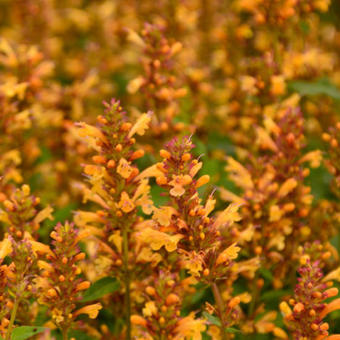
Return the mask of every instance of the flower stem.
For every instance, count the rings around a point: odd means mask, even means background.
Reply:
[[[221,321],[221,339],[223,340],[227,340],[227,336],[224,325],[223,315],[225,310],[224,305],[223,299],[222,298],[218,287],[216,283],[214,282],[212,285],[212,289],[215,301],[216,304],[218,309],[220,321]]]
[[[128,231],[126,227],[123,230],[123,257],[124,267],[125,289],[125,315],[127,328],[126,333],[126,340],[131,340],[131,323],[130,319],[131,313],[130,289],[130,278],[128,266],[128,235]]]
[[[62,336],[63,340],[68,340],[68,329],[66,328],[65,327],[62,331]]]
[[[11,313],[10,324],[9,322],[8,328],[6,334],[5,340],[10,340],[11,338],[12,329],[13,327],[17,312],[17,311],[19,304],[19,299],[15,299],[14,305]]]
[[[248,316],[251,317],[253,314],[256,306],[257,300],[258,290],[257,286],[257,282],[259,275],[257,271],[255,274],[255,275],[252,286],[251,290],[252,292],[252,299],[249,306],[248,312]]]

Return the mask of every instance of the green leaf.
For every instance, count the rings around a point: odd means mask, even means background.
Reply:
[[[261,299],[265,301],[270,300],[279,299],[283,297],[284,296],[290,295],[293,292],[290,290],[272,290],[274,291],[269,291],[264,293],[261,297]]]
[[[73,338],[79,340],[94,340],[94,338],[90,336],[83,332],[77,330],[73,330],[69,332],[69,338]]]
[[[327,79],[323,78],[315,82],[299,81],[293,81],[289,83],[289,87],[293,90],[297,92],[302,95],[326,95],[336,100],[340,100],[340,90],[333,84]]]
[[[116,278],[110,277],[106,277],[97,281],[93,284],[90,287],[85,293],[83,297],[82,302],[86,302],[95,300],[107,294],[112,293],[118,290],[120,285]]]
[[[265,268],[260,268],[259,271],[263,278],[264,278],[271,282],[273,280],[273,276],[271,272],[269,272],[271,271]]]
[[[216,317],[212,315],[207,312],[203,312],[203,316],[212,324],[220,327],[221,325],[221,324],[220,320]]]
[[[235,328],[229,327],[225,329],[227,333],[241,333],[241,331]]]
[[[42,333],[42,332],[47,329],[45,327],[25,326],[21,326],[14,329],[12,333],[12,340],[24,340],[29,338],[37,334]]]

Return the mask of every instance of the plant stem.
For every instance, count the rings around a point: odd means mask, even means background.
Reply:
[[[259,276],[258,271],[257,271],[253,280],[252,291],[252,299],[249,306],[248,312],[248,316],[250,317],[253,315],[255,308],[257,300],[258,290],[257,285],[257,281]]]
[[[128,231],[126,227],[123,230],[123,255],[124,267],[125,289],[125,308],[126,306],[125,315],[127,328],[126,333],[126,340],[131,340],[131,323],[130,319],[131,313],[130,289],[130,278],[128,266],[128,254],[129,256],[128,249]]]
[[[6,334],[5,340],[10,340],[11,338],[12,329],[13,327],[17,312],[17,311],[19,304],[19,299],[16,298],[14,304],[11,314],[10,322],[8,326],[8,328]]]
[[[223,314],[225,310],[224,305],[223,299],[222,298],[218,287],[216,283],[214,282],[212,285],[212,289],[215,301],[215,302],[217,305],[218,310],[219,314],[219,317],[221,321],[221,339],[223,340],[227,340],[227,336],[224,325]]]
[[[68,329],[66,328],[65,327],[62,331],[62,336],[63,340],[68,340]]]

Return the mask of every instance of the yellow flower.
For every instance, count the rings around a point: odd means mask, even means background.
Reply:
[[[219,255],[217,258],[216,263],[217,265],[227,262],[225,261],[236,259],[238,256],[238,252],[239,252],[241,248],[236,246],[236,243],[233,244],[227,248],[221,253]]]
[[[147,320],[142,317],[138,315],[131,315],[131,323],[135,325],[146,326],[147,324]]]
[[[256,86],[256,80],[254,77],[250,76],[242,76],[240,80],[241,80],[241,87],[242,91],[246,92],[252,95],[255,95],[258,91],[258,90]]]
[[[142,311],[142,312],[145,317],[149,317],[157,314],[157,309],[154,301],[150,301],[146,302],[145,306]]]
[[[182,339],[191,340],[201,340],[202,338],[201,333],[205,331],[206,329],[205,321],[201,319],[194,319],[194,315],[192,312],[191,314],[184,318],[179,321],[178,322],[176,327],[175,330],[176,335],[174,336],[174,340],[184,340]]]
[[[125,158],[121,158],[117,167],[117,173],[122,176],[122,177],[126,179],[129,178],[133,170],[134,169],[130,166],[130,162],[128,162]]]
[[[122,241],[123,239],[120,233],[120,231],[116,231],[109,237],[109,241],[113,243],[117,249],[120,254],[122,251]]]
[[[37,224],[38,224],[48,218],[48,219],[53,220],[54,218],[51,213],[53,212],[53,208],[52,208],[49,206],[48,206],[37,214],[34,219],[34,223]]]
[[[137,262],[148,263],[152,263],[150,264],[154,267],[157,266],[158,263],[162,261],[163,258],[162,257],[160,254],[152,252],[152,250],[148,247],[143,247],[141,251],[138,252],[137,258]]]
[[[286,90],[286,85],[284,76],[281,75],[271,76],[271,88],[270,90],[273,95],[277,95],[277,96],[285,94]]]
[[[49,271],[49,272],[53,272],[54,270],[53,266],[47,262],[46,261],[38,260],[38,265],[39,269],[43,269]]]
[[[139,186],[138,186],[132,199],[135,203],[137,205],[141,206],[142,208],[143,213],[147,214],[148,215],[152,213],[154,207],[153,206],[153,201],[149,198],[150,187],[147,179],[143,179],[142,181],[141,179]]]
[[[274,311],[272,311],[267,313],[263,316],[255,323],[255,327],[258,333],[263,334],[271,332],[273,332],[275,328],[275,324],[271,321],[273,321],[276,319],[277,313]]]
[[[62,323],[64,320],[63,312],[60,310],[56,308],[55,307],[52,311],[52,317],[56,324]]]
[[[10,240],[7,238],[0,243],[0,260],[3,259],[12,252],[12,246]]]
[[[269,242],[268,243],[268,248],[275,247],[279,250],[283,250],[285,246],[285,236],[281,234],[278,233],[278,234],[273,235]]]
[[[228,190],[222,187],[219,188],[220,195],[222,200],[235,203],[235,204],[239,205],[243,205],[247,203],[244,199],[240,197]]]
[[[104,143],[107,143],[107,139],[99,129],[83,122],[81,122],[76,124],[78,128],[77,133],[80,138],[85,140],[87,141],[89,146],[93,148],[95,150],[99,150],[97,143],[97,141],[100,141]]]
[[[297,183],[296,179],[292,178],[289,178],[283,183],[279,190],[278,195],[281,199],[282,198],[288,195],[291,191],[295,189],[298,183]]]
[[[272,138],[270,136],[266,130],[261,127],[257,127],[256,129],[257,137],[257,142],[260,146],[260,147],[264,149],[268,149],[274,152],[277,152],[278,150],[278,149]]]
[[[196,164],[190,169],[189,174],[192,177],[194,177],[202,167],[203,164],[201,163],[203,162],[199,162]]]
[[[83,307],[75,312],[75,313],[72,315],[77,316],[81,314],[86,314],[90,317],[88,318],[94,319],[96,318],[99,312],[102,308],[102,305],[99,303],[95,303],[97,304],[94,304]]]
[[[139,135],[144,135],[145,131],[148,127],[151,120],[151,112],[146,113],[142,114],[134,125],[129,132],[128,137],[130,138],[136,133]]]
[[[270,208],[270,215],[269,220],[270,222],[274,222],[280,220],[284,212],[283,210],[279,208],[280,207],[276,205],[272,205]]]
[[[283,314],[284,317],[290,316],[292,314],[292,310],[291,309],[287,303],[288,302],[282,301],[284,302],[281,302],[279,306],[280,310]]]
[[[165,226],[169,226],[170,224],[171,219],[172,215],[176,213],[175,209],[172,208],[172,207],[166,206],[164,206],[159,208],[154,207],[153,212],[154,210],[153,217],[160,225]]]
[[[151,249],[156,251],[163,247],[164,246],[167,251],[171,252],[177,249],[177,245],[179,241],[183,236],[179,234],[173,235],[169,235],[166,233],[155,230],[150,228],[145,228],[147,229],[142,230],[139,236],[141,240],[148,244],[150,244]]]
[[[140,180],[146,178],[163,176],[164,175],[162,171],[159,169],[159,165],[163,163],[157,163],[149,167],[142,171],[139,175],[135,177],[135,180]]]
[[[288,339],[288,336],[284,330],[278,327],[276,327],[274,328],[272,333],[273,333],[275,337],[282,339]]]
[[[144,78],[140,76],[130,81],[127,86],[127,90],[128,92],[133,94],[136,93],[143,84],[144,82]]]
[[[302,157],[298,163],[309,162],[311,167],[314,168],[316,168],[320,166],[322,159],[322,154],[320,150],[317,150],[309,152]]]
[[[327,274],[323,279],[324,283],[325,282],[332,280],[336,280],[340,282],[340,267],[336,269]],[[0,257],[1,259],[1,255]]]
[[[135,206],[134,202],[130,199],[129,195],[124,191],[125,192],[122,192],[120,201],[118,204],[118,208],[120,208],[123,212],[128,213],[132,211],[135,207]]]
[[[255,186],[254,185],[252,181],[251,176],[248,170],[242,166],[239,162],[235,161],[232,157],[228,157],[227,160],[228,164],[226,167],[226,171],[230,173],[229,176],[234,183],[240,187],[244,189],[251,189]]]
[[[232,225],[233,223],[241,220],[241,217],[238,212],[239,206],[239,205],[234,204],[230,204],[226,209],[219,214],[214,223],[214,226],[219,227]]]
[[[35,253],[48,254],[54,256],[54,255],[49,246],[39,242],[31,240],[29,240],[30,243],[32,247],[33,252]]]
[[[208,175],[204,175],[200,177],[197,181],[195,187],[198,188],[204,185],[210,181],[210,176]]]
[[[140,37],[138,33],[133,30],[128,28],[127,31],[128,33],[127,40],[131,42],[136,44],[138,46],[145,48],[145,44],[144,40]]]
[[[340,298],[338,298],[325,305],[325,308],[321,311],[320,315],[320,319],[322,319],[327,315],[332,312],[340,309]]]
[[[184,266],[185,269],[189,270],[190,275],[195,276],[193,277],[198,277],[203,269],[203,265],[204,259],[203,261],[202,255],[194,251],[188,252],[183,250],[179,250],[179,252],[182,256],[182,257],[181,261]]]
[[[173,196],[178,197],[183,195],[185,191],[184,186],[190,184],[192,181],[192,177],[188,175],[173,175],[173,180],[169,182],[169,186],[170,184],[173,188],[170,190],[170,194]]]

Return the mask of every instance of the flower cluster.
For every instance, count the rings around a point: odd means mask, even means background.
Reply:
[[[298,270],[299,276],[295,291],[294,298],[290,299],[288,305],[286,301],[280,304],[280,309],[284,315],[284,319],[294,339],[315,339],[319,340],[324,339],[334,340],[339,339],[340,335],[334,335],[328,336],[329,324],[323,320],[329,313],[340,308],[340,299],[338,298],[327,303],[326,299],[334,297],[338,295],[338,289],[333,287],[331,281],[323,279],[323,275],[319,261],[311,262],[309,256],[302,258],[304,263]]]
[[[39,260],[37,264],[41,272],[41,276],[36,279],[36,285],[39,292],[38,303],[49,306],[52,321],[62,332],[65,340],[67,337],[67,333],[73,326],[74,321],[78,315],[86,314],[93,319],[97,317],[99,311],[102,307],[99,303],[85,306],[78,309],[76,304],[81,298],[79,294],[90,287],[90,282],[79,278],[79,274],[82,272],[78,262],[85,258],[85,253],[80,252],[78,244],[84,237],[88,236],[86,231],[81,232],[72,225],[66,222],[64,225],[58,224],[51,233],[52,243],[53,249],[47,255],[45,260]]]

